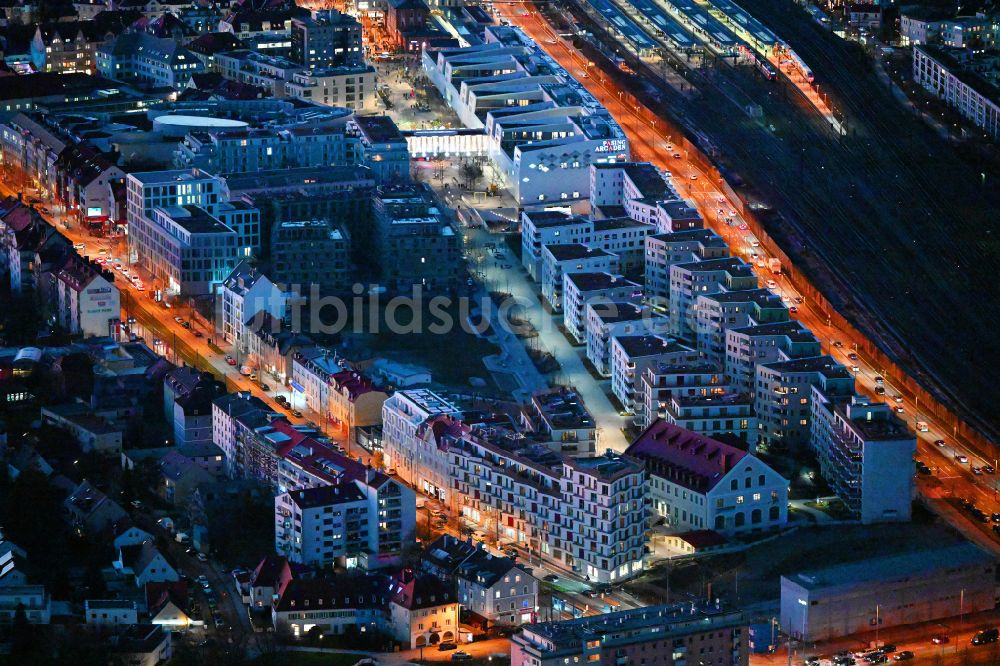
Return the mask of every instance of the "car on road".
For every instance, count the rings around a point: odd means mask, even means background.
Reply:
[[[979,632],[972,638],[971,643],[973,645],[981,645],[991,643],[996,643],[1000,637],[1000,631],[996,628],[989,628]]]
[[[867,663],[874,664],[882,664],[887,663],[888,659],[887,655],[880,651],[877,651],[865,656],[864,659]]]
[[[835,348],[841,348],[843,347],[843,343],[840,341],[835,341],[834,340],[833,345]]]
[[[457,649],[457,644],[453,642],[449,641],[441,642],[438,647],[438,651],[449,651]]]
[[[792,306],[788,309],[791,314],[795,314],[799,311],[798,310],[796,306]]]
[[[987,474],[994,474],[996,470],[995,469],[992,465],[988,464],[986,464],[981,468],[984,473]]]
[[[857,361],[859,357],[857,353],[852,352],[848,354],[848,358],[853,361]]]
[[[906,661],[914,659],[914,653],[908,650],[904,650],[896,654],[893,658],[897,661]]]
[[[895,412],[899,414],[903,414],[906,410],[901,406],[896,406],[894,409]]]
[[[83,243],[76,243],[72,245],[74,249],[79,251],[80,250],[85,250],[87,246]]]
[[[936,635],[930,640],[934,645],[946,644],[950,642],[950,637],[946,635]]]
[[[231,366],[235,366],[237,363],[235,359],[231,356],[227,355],[225,358],[226,363]]]
[[[200,331],[194,330],[193,333],[194,337],[198,338],[202,338],[204,336],[203,335]]]
[[[671,156],[675,159],[679,159],[682,157],[680,153],[676,152]]]
[[[199,552],[196,556],[199,561],[204,563],[208,561],[208,560],[207,556],[203,553]]]
[[[302,413],[298,410],[293,409],[290,413],[294,417],[298,418],[302,418]]]
[[[698,179],[698,175],[694,173],[693,173],[689,175],[690,180],[696,180]]]
[[[935,445],[942,448],[946,446],[946,442],[942,439],[937,439],[939,440],[935,440]]]
[[[555,582],[559,580],[559,576],[555,574],[548,574],[543,577],[543,581],[548,582]]]
[[[973,466],[972,465],[971,470],[974,475],[979,476],[983,474],[983,472],[981,468],[977,466]]]
[[[547,44],[553,45],[557,43],[555,39],[549,39],[545,40]]]
[[[885,391],[884,387],[880,386],[876,386],[873,391],[878,395],[885,395]]]
[[[174,316],[173,319],[176,323],[180,324],[184,321],[182,317],[178,316]]]
[[[209,588],[210,584],[206,576],[204,575],[199,575],[195,580],[204,588]]]
[[[131,500],[130,505],[135,509],[140,509],[144,506],[142,501],[137,499],[132,501]]]
[[[968,458],[966,455],[962,454],[956,454],[955,459],[958,463],[964,464],[968,463]]]
[[[190,547],[185,549],[185,554],[189,556],[193,556],[198,552],[192,547]]]
[[[258,385],[261,390],[267,392],[271,390],[269,385],[265,384],[267,383],[260,382]]]
[[[472,656],[464,651],[455,651],[451,656],[451,661],[467,661],[472,660]]]
[[[283,407],[287,407],[289,403],[286,397],[282,395],[279,395],[274,398],[276,403]]]

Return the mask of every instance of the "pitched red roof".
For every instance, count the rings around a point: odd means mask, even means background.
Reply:
[[[746,456],[747,452],[733,446],[680,427],[659,418],[652,424],[626,449],[625,454],[645,461],[649,472],[701,493],[711,490],[741,460]]]

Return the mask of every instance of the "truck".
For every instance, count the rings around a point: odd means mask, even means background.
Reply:
[[[768,258],[768,267],[770,271],[774,274],[781,274],[781,263],[780,259],[776,258]]]

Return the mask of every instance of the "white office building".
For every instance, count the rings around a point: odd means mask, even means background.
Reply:
[[[565,314],[564,323],[566,330],[577,342],[582,344],[586,342],[586,308],[591,305],[641,300],[642,294],[642,285],[626,280],[622,276],[604,272],[596,273],[568,273],[564,275],[563,297]]]
[[[758,288],[757,278],[751,266],[738,257],[723,258],[675,264],[670,267],[670,276],[669,311],[673,334],[678,337],[692,341],[696,338],[697,324],[695,305],[699,296],[725,291],[733,291]]]
[[[729,255],[728,247],[723,239],[710,229],[693,229],[693,230],[668,233],[658,233],[646,237],[645,248],[645,287],[646,297],[649,302],[664,309],[669,308],[670,290],[670,270],[673,265],[703,260],[724,258]]]
[[[667,335],[669,322],[666,318],[654,313],[651,308],[631,301],[618,301],[603,303],[588,303],[584,309],[584,317],[586,344],[586,356],[598,374],[604,377],[611,377],[611,340],[617,336],[640,335]]]
[[[612,338],[610,345],[612,392],[626,410],[635,413],[641,401],[641,376],[646,369],[659,364],[676,364],[697,362],[700,357],[696,350],[667,337],[648,334],[646,335],[623,335]]]
[[[563,298],[564,278],[565,274],[584,272],[600,272],[617,273],[619,269],[619,259],[617,255],[609,251],[580,244],[545,245],[542,250],[541,293],[551,310],[558,312],[563,310]]]

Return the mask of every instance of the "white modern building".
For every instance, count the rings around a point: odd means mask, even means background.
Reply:
[[[810,444],[818,459],[822,476],[860,522],[864,524],[910,520],[914,488],[912,461],[916,451],[916,436],[887,404],[870,400],[862,395],[826,396],[821,388],[814,386],[812,390],[812,421],[810,433]]]
[[[120,294],[112,274],[100,266],[74,254],[66,265],[56,273],[56,320],[69,334],[98,337],[114,335],[121,316]]]
[[[226,278],[219,289],[220,297],[217,302],[222,314],[215,319],[219,322],[219,329],[224,340],[239,349],[245,348],[246,322],[259,312],[263,311],[275,318],[283,318],[288,296],[265,275],[254,266],[245,260],[240,262]]]
[[[697,325],[695,304],[699,296],[725,291],[752,289],[758,288],[757,278],[751,266],[737,256],[675,264],[670,267],[670,275],[669,312],[673,334],[678,337],[693,341],[696,335]]]
[[[541,293],[551,311],[561,312],[564,306],[563,299],[564,276],[571,273],[588,272],[600,272],[617,273],[619,269],[619,259],[617,255],[609,251],[580,244],[560,244],[542,246]]]
[[[726,355],[726,334],[729,329],[738,327],[788,321],[789,313],[779,294],[760,288],[743,290],[718,292],[698,296],[694,303],[696,348],[707,358],[720,364],[724,363]]]
[[[355,568],[362,562],[380,561],[384,566],[398,560],[404,543],[412,538],[416,525],[414,491],[407,486],[385,475],[372,471],[364,477],[347,479],[336,483],[285,492],[275,496],[275,549],[293,562],[324,568],[336,566]],[[370,560],[362,560],[362,555],[371,556]]]
[[[592,306],[633,300],[638,302],[642,297],[642,285],[626,280],[622,276],[604,272],[594,273],[583,272],[564,274],[563,298],[565,315],[564,320],[565,330],[580,344],[586,343],[586,308]]]
[[[510,189],[520,205],[538,205],[588,198],[590,186],[589,168],[593,164],[623,162],[629,159],[629,144],[624,132],[595,98],[519,28],[507,26],[487,26],[483,43],[466,47],[425,49],[422,59],[423,69],[467,128],[485,128],[489,141],[489,154],[504,175]]]
[[[659,419],[653,423],[630,445],[625,454],[642,460],[646,466],[653,509],[671,531],[679,532],[708,529],[729,535],[770,530],[782,527],[787,521],[788,481],[755,456],[737,447],[707,437]]]
[[[671,338],[649,334],[621,335],[612,338],[610,344],[610,364],[612,392],[626,410],[635,413],[641,401],[641,376],[646,369],[661,364],[672,364],[693,363],[700,360],[700,354],[691,347],[682,344]]]
[[[1000,137],[1000,95],[995,86],[976,72],[974,63],[968,61],[974,54],[930,46],[918,46],[913,49],[913,77],[915,82],[956,110],[961,115],[995,139]]]
[[[584,309],[584,319],[586,343],[586,356],[598,374],[604,377],[611,377],[611,340],[618,336],[643,335],[667,335],[669,322],[666,318],[655,313],[650,307],[638,304],[633,301],[618,301],[614,302],[587,304]]]
[[[813,333],[799,322],[795,320],[731,328],[726,329],[725,358],[725,371],[735,389],[743,393],[752,394],[756,391],[756,365],[763,363],[820,356],[820,343]]]
[[[648,368],[642,373],[640,395],[637,399],[636,415],[635,422],[643,427],[648,427],[658,418],[666,418],[666,411],[673,396],[698,397],[721,396],[731,391],[728,378],[717,364],[703,361],[694,363],[670,364],[657,364]]]
[[[673,185],[670,172],[666,172],[647,162],[593,163],[590,172],[590,202],[595,211],[606,217],[616,217],[618,208],[628,217],[636,221],[656,226],[658,222],[660,205],[666,202],[678,201],[679,197]]]
[[[384,406],[384,456],[387,464],[400,470],[400,476],[423,493],[438,499],[449,512],[479,530],[481,539],[491,543],[506,544],[557,567],[571,569],[595,582],[610,582],[638,575],[644,568],[645,527],[643,499],[645,478],[640,464],[611,452],[595,457],[564,456],[509,429],[495,426],[473,426],[441,411],[421,420],[413,401],[404,390],[395,394]],[[442,410],[452,408],[449,403],[441,401]],[[419,402],[429,405],[424,395]]]
[[[728,247],[723,239],[710,229],[695,229],[670,233],[659,233],[647,236],[645,244],[645,286],[646,297],[649,302],[664,309],[669,308],[670,292],[670,270],[673,265],[695,261],[724,258],[729,255]]]
[[[758,417],[760,432],[758,442],[776,450],[807,445],[811,439],[813,415],[812,403],[815,385],[827,396],[846,396],[854,393],[854,375],[830,356],[818,356],[761,364],[757,364],[754,410]],[[912,475],[912,461],[906,471]]]

